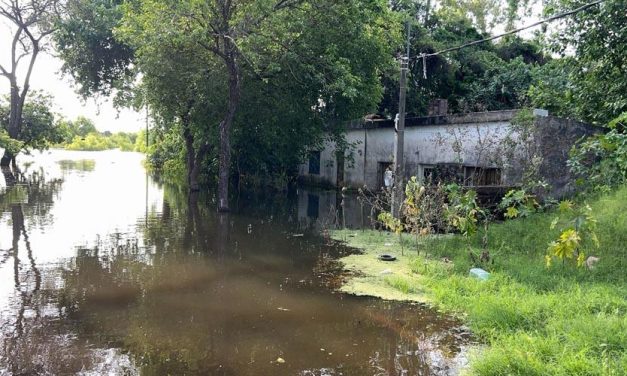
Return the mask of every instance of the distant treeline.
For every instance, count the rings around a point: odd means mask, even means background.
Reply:
[[[101,151],[99,150],[119,149],[123,151],[135,151],[146,152],[146,143],[145,130],[138,133],[122,132],[113,133],[108,131],[100,132],[96,129],[94,122],[88,118],[80,116],[74,120],[70,120],[60,117],[54,113],[51,97],[43,93],[35,91],[30,94],[23,107],[22,120],[23,128],[17,138],[9,136],[7,131],[10,117],[10,109],[8,98],[0,97],[0,149],[7,150],[13,154],[32,149],[40,150],[52,147],[70,150]]]
[[[120,132],[113,133],[109,131],[99,132],[91,120],[84,117],[78,117],[75,121],[64,120],[60,121],[57,126],[63,141],[56,145],[67,150],[98,151],[104,150],[117,149],[124,151],[145,151],[145,130],[138,133]]]

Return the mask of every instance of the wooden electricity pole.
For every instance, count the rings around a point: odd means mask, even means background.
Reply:
[[[406,101],[407,79],[410,44],[410,25],[408,21],[407,26],[407,55],[401,58],[400,65],[400,82],[399,105],[399,111],[395,120],[394,160],[394,183],[392,197],[392,215],[396,218],[400,218],[401,214],[401,208],[403,200],[404,186],[404,177],[405,173],[404,164],[404,142],[405,114]]]

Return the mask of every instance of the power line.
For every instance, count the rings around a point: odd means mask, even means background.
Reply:
[[[425,54],[420,54],[411,58],[413,59],[423,59],[428,57],[435,56],[454,51],[500,38],[505,36],[517,33],[521,31],[535,27],[542,24],[551,22],[588,9],[605,1],[606,0],[599,0],[589,3],[575,9],[562,13],[556,15],[536,22],[504,33],[479,40],[474,41],[458,46],[442,50],[437,52]]]

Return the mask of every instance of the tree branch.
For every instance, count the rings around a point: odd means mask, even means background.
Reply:
[[[29,84],[34,65],[36,59],[39,52],[39,48],[38,44],[33,46],[33,50],[26,75],[23,82],[21,97],[22,105],[24,101],[27,93],[29,89]]]
[[[226,56],[225,54],[216,47],[215,46],[211,46],[201,41],[198,41],[198,44],[205,49],[213,53],[222,58],[225,58]]]
[[[278,10],[293,7],[304,1],[302,0],[280,0],[273,6],[274,10]]]
[[[16,73],[17,61],[18,59],[16,58],[17,50],[17,45],[18,43],[22,43],[21,40],[21,33],[23,32],[23,28],[19,27],[14,36],[12,41],[11,48],[11,73],[14,74]]]
[[[0,75],[5,76],[8,78],[10,77],[10,73],[1,65],[3,64],[0,64]]]

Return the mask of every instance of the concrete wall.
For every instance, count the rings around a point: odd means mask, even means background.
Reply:
[[[546,194],[552,197],[558,198],[566,196],[572,193],[575,189],[574,183],[575,177],[571,175],[567,163],[572,146],[583,137],[603,132],[602,128],[591,126],[588,124],[568,119],[564,119],[551,116],[545,117],[537,117],[535,123],[536,127],[534,138],[536,146],[543,158],[539,168],[540,175],[546,177],[551,186]]]
[[[509,133],[509,122],[493,122],[491,123],[477,123],[442,125],[436,125],[407,128],[405,132],[405,161],[406,178],[413,176],[423,176],[423,167],[439,164],[457,164],[470,166],[493,167],[498,167],[492,153],[494,144],[501,140]],[[394,132],[391,128],[378,128],[374,129],[348,130],[346,135],[349,142],[356,142],[357,146],[353,155],[354,161],[353,165],[347,164],[345,171],[345,185],[352,187],[357,187],[365,185],[372,188],[377,188],[380,172],[382,164],[393,162]],[[334,182],[329,174],[324,177]],[[328,172],[336,175],[338,170]]]
[[[414,176],[422,178],[425,168],[441,164],[454,165],[463,171],[465,167],[499,168],[501,186],[511,186],[519,184],[522,178],[522,173],[537,155],[541,157],[540,173],[555,187],[556,197],[570,190],[569,183],[571,179],[566,166],[569,150],[578,138],[594,132],[593,128],[588,125],[554,117],[536,116],[532,134],[526,137],[520,135],[516,127],[512,127],[511,122],[517,111],[496,111],[461,115],[439,116],[408,119],[405,131],[404,158],[407,178]],[[347,127],[345,139],[355,147],[345,165],[343,186],[358,188],[365,186],[371,189],[379,189],[381,171],[388,163],[392,163],[395,133],[392,120],[350,123]],[[299,167],[304,181],[337,186],[337,163],[335,159],[335,146],[328,142],[321,152],[320,175],[309,174],[307,162]]]
[[[461,165],[489,167],[498,167],[497,163],[493,160],[494,144],[506,137],[509,132],[509,122],[514,114],[513,110],[497,112],[445,117],[441,116],[413,119],[409,119],[405,134],[405,155],[406,177],[415,176],[423,176],[423,167],[442,163],[453,163]],[[346,132],[346,140],[355,147],[351,152],[352,157],[347,159],[344,172],[344,186],[356,188],[366,186],[372,189],[378,188],[382,168],[393,161],[394,133],[393,124],[390,120],[350,125]],[[326,143],[321,153],[320,174],[309,174],[308,163],[302,164],[299,169],[300,174],[307,183],[337,186],[337,163],[335,159],[335,146],[331,143]]]
[[[320,152],[320,174],[314,174],[310,173],[308,160],[299,166],[299,175],[302,181],[307,185],[329,187],[333,187],[337,186],[337,165],[335,153],[335,145],[328,141],[324,143],[324,148]]]

